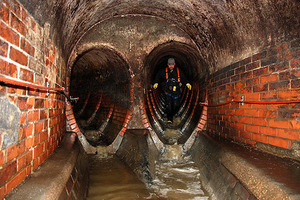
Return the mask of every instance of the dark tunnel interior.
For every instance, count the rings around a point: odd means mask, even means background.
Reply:
[[[199,51],[190,45],[179,42],[171,41],[169,43],[162,44],[157,47],[150,53],[146,59],[145,66],[146,66],[145,70],[145,74],[149,76],[147,76],[148,83],[152,83],[155,76],[159,70],[166,67],[168,58],[172,57],[175,58],[176,64],[185,74],[190,82],[195,82],[200,79],[208,73],[207,65],[202,60],[199,54]]]
[[[79,97],[78,101],[74,102],[73,108],[76,119],[90,143],[93,145],[98,145],[102,144],[107,145],[111,143],[121,129],[130,105],[130,85],[128,67],[125,61],[114,51],[107,49],[92,49],[80,55],[73,66],[71,75],[70,94],[73,97]]]
[[[197,103],[205,98],[205,93],[200,93],[199,89],[197,86],[200,80],[209,74],[205,62],[201,62],[201,58],[198,51],[190,45],[172,41],[165,44],[161,44],[150,53],[146,59],[145,66],[145,74],[147,82],[146,84],[148,89],[145,95],[144,100],[148,118],[151,124],[161,141],[162,141],[166,144],[175,144],[173,143],[183,144],[191,134],[199,120],[202,109]],[[181,88],[182,93],[180,101],[180,106],[175,116],[175,123],[171,125],[167,124],[166,115],[166,107],[164,86],[161,86],[156,89],[152,89],[153,82],[156,75],[161,70],[167,68],[167,60],[171,57],[175,59],[176,65],[185,75],[188,83],[194,86],[190,92],[184,84]],[[172,137],[169,137],[168,133],[171,133]]]
[[[205,99],[205,93],[201,92],[198,87],[199,80],[205,78],[208,74],[207,66],[202,62],[198,51],[190,45],[179,42],[172,41],[167,43],[159,45],[146,57],[144,65],[144,74],[145,78],[144,83],[145,90],[144,101],[147,116],[151,125],[157,133],[162,142],[168,144],[172,144],[176,143],[183,144],[193,131],[199,120],[202,109],[197,102]],[[130,102],[130,76],[127,63],[118,53],[107,48],[98,48],[88,50],[79,55],[74,63],[71,73],[70,96],[80,98],[73,103],[74,113],[79,126],[90,143],[95,146],[100,145],[107,145],[111,144],[124,125],[127,116],[132,102]],[[165,109],[166,105],[163,91],[160,86],[157,90],[152,90],[153,79],[160,69],[165,68],[169,57],[175,58],[176,64],[185,74],[189,83],[193,86],[191,92],[184,86],[181,87],[182,93],[180,102],[180,106],[175,116],[177,121],[170,126],[166,122],[166,114]],[[165,132],[177,132],[174,137],[167,137]]]

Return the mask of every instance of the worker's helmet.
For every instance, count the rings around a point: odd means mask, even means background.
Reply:
[[[168,61],[168,65],[175,65],[175,59],[173,58],[169,58]]]

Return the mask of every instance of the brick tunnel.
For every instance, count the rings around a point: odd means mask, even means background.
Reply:
[[[142,168],[143,173],[137,172],[139,179],[145,180],[145,172],[153,173],[151,166],[158,157],[149,156],[152,151],[156,155],[163,154],[176,145],[183,154],[190,154],[201,172],[202,183],[212,199],[300,199],[300,106],[300,59],[300,16],[300,3],[296,0],[268,1],[222,1],[218,0],[208,1],[183,0],[169,1],[113,1],[79,0],[74,1],[0,0],[0,199],[24,199],[24,194],[33,187],[42,188],[31,197],[35,199],[85,199],[87,194],[87,155],[98,153],[97,146],[105,146],[108,153],[119,156],[131,168]],[[176,62],[191,84],[193,89],[183,88],[176,123],[168,125],[165,118],[165,102],[163,89],[153,89],[155,75],[166,66],[169,57],[175,58]],[[168,137],[170,130],[176,130],[176,136]],[[48,173],[58,174],[45,178],[39,178]],[[150,166],[143,166],[145,157]]]

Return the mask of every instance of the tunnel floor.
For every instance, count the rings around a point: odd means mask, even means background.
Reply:
[[[108,155],[105,146],[101,147],[97,147],[98,155],[89,155],[89,190],[88,199],[121,199],[215,199],[206,195],[207,194],[203,188],[206,184],[200,175],[208,175],[199,169],[206,166],[211,175],[216,174],[218,165],[214,165],[209,161],[217,160],[217,163],[222,162],[225,167],[229,167],[235,175],[239,175],[240,171],[249,170],[251,177],[246,176],[244,180],[257,181],[264,185],[254,184],[260,193],[267,192],[262,186],[274,185],[279,187],[284,191],[278,191],[271,188],[274,195],[281,195],[281,192],[289,192],[294,199],[299,199],[299,177],[300,163],[298,162],[280,158],[264,153],[230,143],[212,141],[203,135],[199,135],[191,153],[192,159],[188,156],[181,160],[182,155],[180,154],[179,145],[167,145],[167,150],[163,156],[156,160],[155,165],[155,177],[152,185],[146,184],[138,179],[138,178],[131,168],[116,156]],[[64,175],[68,181],[68,173],[62,173],[63,169],[68,165],[74,163],[79,152],[79,145],[73,145],[75,138],[70,136],[56,152],[43,166],[13,192],[5,199],[44,199],[45,195],[53,195],[53,184],[57,184]],[[220,192],[222,196],[228,191],[221,187],[219,190],[209,191],[210,196]],[[214,157],[210,152],[214,152],[224,154],[222,157]],[[216,179],[217,183],[222,183],[224,179]],[[59,190],[55,190],[56,194],[59,195]],[[262,183],[260,179],[265,179]],[[250,199],[255,199],[253,195]],[[229,148],[231,153],[227,152]],[[64,162],[60,161],[64,158]]]
[[[174,147],[167,154],[155,163],[155,178],[150,184],[146,184],[140,181],[131,169],[117,157],[112,155],[108,156],[105,152],[98,149],[99,154],[95,155],[89,155],[89,173],[90,177],[89,185],[88,200],[105,199],[150,199],[154,200],[159,199],[161,200],[166,199],[180,199],[207,200],[209,197],[202,187],[199,170],[189,156],[180,160],[174,159],[178,153]]]
[[[298,160],[294,160],[287,158],[278,157],[267,153],[266,152],[258,151],[248,146],[242,146],[230,141],[222,141],[217,138],[214,138],[216,143],[224,148],[228,149],[233,152],[237,155],[244,159],[250,164],[261,170],[265,176],[271,177],[275,181],[289,189],[291,194],[297,195],[297,199],[300,198],[300,163]]]
[[[151,188],[155,193],[161,197],[168,199],[184,199],[205,200],[209,200],[209,195],[203,190],[200,178],[200,172],[193,161],[188,156],[184,159],[178,160],[168,160],[160,161],[156,162],[155,170],[156,169],[155,175],[155,179],[153,180],[153,184]]]
[[[199,169],[198,168],[190,156],[184,155],[181,149],[180,145],[174,144],[172,145],[166,145],[166,150],[158,159],[154,161],[154,173],[151,178],[147,183],[142,182],[128,165],[116,156],[108,155],[105,149],[105,146],[98,146],[97,149],[98,155],[89,155],[89,174],[90,178],[89,185],[88,200],[100,199],[180,199],[203,200],[210,199],[208,192],[203,188]],[[176,140],[180,131],[172,126],[164,131],[164,137],[168,140]],[[179,121],[173,120],[175,124],[181,122]]]
[[[140,181],[128,166],[127,166],[115,156],[103,157],[99,155],[90,155],[89,160],[90,164],[89,171],[90,178],[89,179],[89,188],[87,200],[112,199],[149,199],[150,194],[146,187],[144,183]]]

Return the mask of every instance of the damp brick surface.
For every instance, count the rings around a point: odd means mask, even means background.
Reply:
[[[299,44],[299,38],[291,41],[284,42],[252,56],[228,66],[210,76],[208,87],[208,98],[209,104],[216,104],[223,103],[232,99],[239,100],[243,97],[245,101],[274,101],[297,100],[300,98],[299,85],[300,70],[299,65],[299,54],[295,53],[299,51],[299,46],[293,44]],[[295,149],[291,147],[292,142],[300,140],[299,103],[291,104],[241,104],[233,103],[227,105],[215,108],[208,108],[208,123],[207,128],[209,133],[213,135],[219,135],[225,138],[230,138],[236,141],[256,146],[262,143],[275,148],[280,148],[287,149],[287,154],[294,158]],[[272,153],[276,153],[275,149]]]
[[[35,170],[52,154],[59,143],[65,131],[64,98],[62,94],[50,92],[48,96],[46,91],[25,88],[1,83],[0,88],[1,105],[0,140],[0,199],[4,198],[10,192]],[[51,37],[46,34],[47,30],[45,27],[38,25],[35,20],[21,4],[17,1],[0,1],[0,74],[23,81],[43,86],[46,86],[46,82],[50,82],[50,87],[57,87],[55,84],[63,85],[63,81],[65,75],[62,69],[64,65],[58,57],[61,57],[56,52],[56,48]]]

